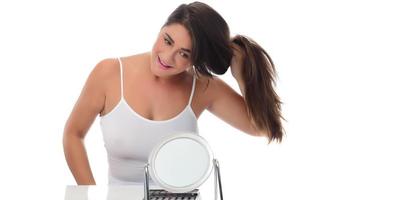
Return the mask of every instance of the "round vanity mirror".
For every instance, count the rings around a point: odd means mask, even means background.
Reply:
[[[194,133],[184,133],[180,134],[177,134],[164,139],[161,143],[156,146],[151,153],[148,161],[149,165],[149,173],[154,181],[155,182],[164,189],[170,192],[183,193],[191,191],[198,188],[209,176],[213,167],[213,155],[211,149],[205,139]]]

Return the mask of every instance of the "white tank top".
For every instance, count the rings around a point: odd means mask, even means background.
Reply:
[[[184,110],[174,117],[166,120],[158,121],[148,119],[143,117],[134,111],[124,98],[123,87],[123,67],[120,58],[117,58],[120,65],[120,75],[121,97],[119,102],[110,112],[105,115],[100,117],[100,123],[103,136],[104,142],[108,157],[109,169],[109,184],[143,184],[144,180],[144,166],[147,162],[151,151],[162,139],[176,133],[187,132],[198,134],[198,130],[197,119],[191,107],[191,101],[193,96],[196,80],[194,75],[193,80],[191,94],[187,105]],[[150,176],[150,184],[155,186],[154,182]]]

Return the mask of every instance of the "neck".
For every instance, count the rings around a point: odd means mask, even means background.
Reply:
[[[187,72],[184,72],[176,75],[174,75],[167,77],[162,77],[156,76],[152,74],[152,79],[156,84],[167,85],[176,85],[183,82],[185,80]]]

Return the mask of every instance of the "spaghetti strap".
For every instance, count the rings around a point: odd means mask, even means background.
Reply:
[[[190,98],[188,104],[189,105],[191,105],[192,100],[195,88],[196,80],[196,78],[194,74],[193,76],[192,90],[191,93]]]
[[[123,68],[122,63],[120,57],[117,57],[118,61],[119,61],[120,69],[120,79],[121,95],[121,99],[125,98],[124,97],[123,82]]]

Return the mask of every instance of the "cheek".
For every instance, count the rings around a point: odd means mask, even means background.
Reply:
[[[188,59],[180,58],[178,57],[176,60],[177,64],[183,68],[186,68],[190,66],[191,64],[191,63]]]
[[[155,42],[153,46],[153,50],[154,52],[158,52],[162,50],[164,46],[162,45],[164,45],[162,40],[159,38],[158,38],[156,42]]]

